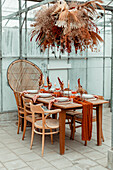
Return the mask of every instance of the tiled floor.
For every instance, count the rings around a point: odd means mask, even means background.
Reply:
[[[65,154],[61,156],[59,153],[59,137],[58,135],[54,135],[54,143],[52,146],[50,140],[50,136],[46,136],[45,140],[45,144],[44,155],[42,158],[41,153],[41,136],[35,134],[32,151],[31,149],[30,151],[30,143],[31,129],[27,128],[26,132],[26,136],[24,141],[22,141],[22,133],[21,131],[19,135],[17,135],[17,128],[16,124],[17,118],[16,113],[1,114],[0,117],[0,170],[12,169],[19,170],[17,169],[28,170],[32,170],[30,169],[39,170],[39,169],[46,170],[54,170],[58,169],[63,170],[103,170],[107,169],[107,155],[111,140],[110,141],[111,131],[111,114],[109,108],[104,108],[103,111],[104,112],[103,117],[103,131],[105,139],[105,142],[103,142],[102,146],[97,146],[96,143],[96,125],[97,124],[93,123],[93,128],[92,139],[88,144],[87,146],[84,146],[82,141],[81,140],[81,131],[79,127],[79,130],[78,128],[76,133],[75,140],[70,140],[69,135],[70,135],[70,131],[68,127],[66,129]]]

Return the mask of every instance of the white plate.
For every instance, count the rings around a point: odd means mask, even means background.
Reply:
[[[57,99],[55,100],[62,101],[66,101],[70,100],[66,97],[58,97],[54,99]]]
[[[38,93],[38,90],[25,90],[29,93]]]
[[[75,94],[75,96],[80,96],[80,93],[76,93],[78,94]]]
[[[53,88],[51,88],[50,91],[54,92],[55,89]]]
[[[72,94],[71,91],[64,91],[63,93],[67,95],[69,94],[70,96]]]
[[[39,93],[39,96],[42,97],[51,97],[52,95],[48,93]]]
[[[91,94],[83,94],[82,97],[87,99],[91,99],[96,98]]]
[[[97,100],[97,98],[91,98],[93,99],[89,99],[92,101]]]

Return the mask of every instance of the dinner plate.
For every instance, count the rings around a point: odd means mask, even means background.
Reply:
[[[80,93],[76,93],[75,96],[80,96]]]
[[[83,94],[82,97],[86,99],[91,99],[96,98],[91,94]]]
[[[94,101],[98,99],[96,98],[93,98],[89,100]]]
[[[49,93],[39,93],[39,96],[42,97],[50,97],[53,96]]]
[[[37,93],[39,91],[37,90],[25,90],[29,93]]]
[[[57,99],[55,100],[62,101],[66,101],[70,100],[66,97],[58,97],[54,99]]]
[[[55,88],[51,88],[50,91],[54,92],[55,90]]]

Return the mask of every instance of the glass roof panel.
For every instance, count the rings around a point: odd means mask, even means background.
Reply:
[[[19,5],[18,0],[2,0],[2,15],[5,16],[6,16],[15,12],[18,11]],[[40,8],[35,8],[35,9],[28,12],[28,25],[30,25],[30,21],[33,20],[35,12],[41,8],[39,7]],[[96,22],[98,26],[102,26],[103,28],[104,22],[104,11],[100,10],[99,11],[100,15],[102,15],[102,17],[98,20]],[[109,26],[111,18],[111,12],[109,11],[105,11],[106,16],[105,18],[106,26],[110,27]],[[103,5],[110,6],[112,6],[113,8],[113,0],[104,0],[103,3]],[[27,3],[27,7],[28,7],[37,3],[38,2],[35,2],[31,0],[32,1],[28,1]],[[23,0],[21,1],[22,5],[23,10],[25,7],[25,1]],[[11,25],[15,26],[14,25],[17,26],[18,25],[15,25],[17,23],[17,22],[13,20],[15,19],[12,20],[13,24],[10,25],[13,26]],[[79,0],[77,1],[83,2],[90,1],[88,0]],[[7,20],[6,20],[4,22],[3,20],[3,25],[4,27],[7,22]],[[8,25],[9,27],[11,22],[8,22]],[[24,18],[24,14],[22,14],[23,19]],[[18,17],[15,18],[18,20]],[[11,19],[9,20],[11,21]]]

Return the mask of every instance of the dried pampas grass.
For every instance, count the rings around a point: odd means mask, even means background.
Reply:
[[[46,7],[38,11],[35,16],[35,23],[31,25],[33,28],[31,35],[31,42],[33,37],[36,37],[36,41],[41,48],[43,52],[46,48],[53,47],[57,44],[57,47],[61,46],[60,50],[62,51],[63,53],[65,49],[69,54],[71,51],[71,47],[73,43],[75,47],[76,54],[78,50],[82,51],[86,49],[87,48],[96,49],[98,45],[98,43],[103,41],[101,37],[99,36],[99,32],[97,26],[95,25],[94,18],[98,16],[99,16],[97,12],[97,7],[98,7],[103,10],[105,9],[99,4],[102,3],[102,0],[94,0],[86,2],[82,4],[78,2],[72,2],[68,4],[63,0],[64,1],[59,1],[55,3],[55,4],[48,7]]]

